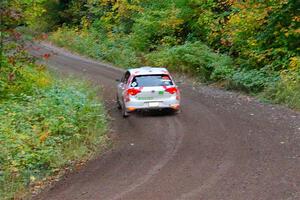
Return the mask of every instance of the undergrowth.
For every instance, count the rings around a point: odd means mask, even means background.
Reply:
[[[66,79],[62,80],[53,74],[49,73],[44,66],[35,63],[34,59],[27,54],[23,46],[13,41],[8,37],[1,55],[0,82],[0,178],[0,199],[19,199],[24,197],[30,187],[50,176],[54,175],[66,167],[70,167],[76,162],[89,157],[107,144],[107,139],[106,135],[107,125],[106,116],[103,104],[96,94],[100,88],[92,88],[88,83],[74,79]]]

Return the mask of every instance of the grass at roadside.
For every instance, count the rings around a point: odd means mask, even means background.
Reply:
[[[67,79],[62,80],[57,78],[54,74],[50,74],[43,66],[35,64],[33,60],[27,55],[22,46],[14,42],[7,43],[2,55],[0,77],[0,195],[0,199],[19,199],[23,197],[27,194],[29,188],[43,181],[48,177],[59,174],[67,168],[72,168],[74,163],[87,159],[94,154],[102,150],[108,143],[108,139],[106,135],[107,127],[106,113],[103,105],[97,94],[100,88],[94,88],[89,84],[81,80]]]
[[[268,66],[261,69],[243,69],[238,66],[232,58],[224,54],[220,54],[213,51],[207,46],[200,42],[187,42],[181,45],[167,46],[157,46],[153,51],[140,51],[136,49],[131,45],[135,41],[127,36],[113,36],[109,37],[92,28],[89,30],[81,30],[74,28],[68,28],[64,27],[59,29],[50,35],[49,39],[57,45],[93,58],[107,61],[124,68],[146,65],[159,66],[165,66],[174,71],[191,74],[199,79],[203,82],[209,83],[218,82],[226,88],[238,90],[247,92],[265,99],[270,102],[288,105],[290,107],[296,109],[300,109],[300,58],[294,57],[291,59],[289,69],[280,73],[273,70]]]
[[[34,94],[30,95],[23,95],[15,98],[11,98],[1,104],[0,113],[0,144],[0,159],[1,165],[0,188],[1,198],[8,199],[14,196],[17,191],[24,190],[25,187],[45,177],[50,175],[62,167],[69,165],[75,160],[79,160],[98,150],[99,146],[106,143],[107,139],[105,134],[106,130],[106,118],[103,106],[96,97],[94,92],[85,84],[72,83],[69,81],[56,81],[50,87],[38,91]]]

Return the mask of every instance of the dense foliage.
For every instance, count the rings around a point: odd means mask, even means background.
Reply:
[[[23,9],[26,17],[31,4],[34,8],[25,22],[33,28],[43,29],[45,31],[56,30],[51,39],[61,45],[66,46],[87,55],[104,60],[126,67],[148,65],[166,66],[174,70],[187,72],[197,76],[204,81],[223,81],[227,87],[242,89],[249,92],[274,91],[266,93],[279,101],[283,99],[272,93],[279,94],[277,87],[294,92],[285,95],[285,101],[290,101],[290,97],[296,95],[298,98],[299,73],[300,19],[299,12],[300,2],[296,0],[242,1],[228,0],[224,1],[214,0],[169,0],[161,1],[139,0],[76,0],[24,1],[13,0],[11,4],[16,4]]]
[[[92,89],[87,83],[79,83],[78,81],[64,80],[60,80],[48,72],[44,66],[36,63],[34,58],[29,55],[26,50],[27,45],[24,43],[22,35],[14,29],[22,23],[27,23],[26,19],[23,15],[24,10],[16,10],[12,9],[7,11],[5,15],[6,19],[5,23],[1,23],[1,37],[2,41],[0,56],[0,178],[0,199],[21,199],[26,193],[28,186],[33,186],[40,183],[46,177],[55,175],[66,167],[70,166],[75,162],[88,157],[91,153],[99,150],[99,145],[105,143],[106,119],[104,109],[96,95],[96,89]],[[46,60],[50,55],[46,54],[42,57]],[[18,17],[19,21],[14,17]]]
[[[230,0],[223,1],[217,0],[169,0],[161,1],[139,0],[76,0],[25,1],[13,0],[14,4],[19,6],[24,12],[23,16],[27,16],[24,23],[35,29],[47,31],[55,31],[50,39],[58,44],[99,59],[106,60],[119,66],[128,67],[143,65],[167,66],[171,69],[190,73],[207,82],[218,81],[227,87],[239,89],[253,93],[265,92],[268,98],[281,102],[293,102],[291,106],[299,107],[300,102],[296,103],[294,99],[299,99],[300,93],[298,89],[300,81],[300,59],[299,55],[300,47],[300,18],[299,14],[300,2],[296,0],[244,1]]]
[[[71,0],[67,1],[52,1],[53,5],[62,5],[60,9],[61,21],[52,27],[47,26],[47,30],[56,30],[51,37],[52,41],[93,57],[108,61],[124,67],[147,65],[165,66],[178,71],[188,72],[197,76],[204,81],[220,81],[229,87],[256,93],[264,91],[267,96],[279,102],[286,102],[293,101],[292,106],[299,107],[299,103],[294,102],[300,95],[298,90],[299,85],[300,63],[299,53],[300,41],[300,19],[299,12],[300,2],[296,0],[246,1],[228,0],[224,1],[214,0],[171,0],[161,1],[139,0],[86,0],[76,1]],[[54,6],[43,14],[49,19],[57,16],[52,13]]]
[[[59,81],[44,89],[40,89],[30,95],[24,94],[15,98],[12,97],[1,103],[0,114],[0,152],[0,161],[1,165],[0,186],[1,199],[5,198],[9,199],[17,194],[14,193],[23,189],[30,184],[34,184],[48,175],[51,175],[62,167],[69,165],[75,160],[79,160],[90,153],[98,149],[100,143],[104,144],[105,140],[104,134],[106,125],[104,113],[102,105],[98,103],[84,85],[64,84]]]
[[[228,0],[224,1],[214,0],[172,0],[160,1],[138,0],[119,0],[71,1],[51,2],[57,5],[63,5],[63,9],[59,12],[65,14],[61,21],[54,27],[60,27],[53,34],[51,39],[62,46],[66,46],[87,55],[114,63],[119,66],[128,67],[144,65],[166,66],[174,70],[190,73],[207,82],[216,81],[223,82],[225,86],[244,90],[251,93],[265,92],[266,96],[278,102],[291,102],[290,106],[299,107],[300,61],[299,55],[300,37],[299,27],[300,23],[299,9],[300,3],[296,0],[242,1]],[[54,15],[50,11],[43,14],[51,19]],[[47,30],[55,30],[48,26]]]

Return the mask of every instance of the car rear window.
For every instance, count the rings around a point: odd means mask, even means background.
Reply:
[[[173,83],[171,79],[168,75],[163,74],[161,75],[145,75],[135,76],[132,81],[131,83],[131,87],[143,87],[160,86],[169,86],[173,85]]]

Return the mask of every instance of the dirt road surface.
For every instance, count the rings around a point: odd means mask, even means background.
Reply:
[[[33,55],[40,56],[46,53],[52,54],[47,61],[47,65],[62,74],[73,74],[92,81],[95,85],[102,86],[105,104],[111,118],[112,135],[114,135],[114,147],[109,151],[88,163],[86,167],[65,177],[51,188],[38,195],[33,199],[60,200],[184,200],[289,200],[300,199],[300,114],[283,107],[263,104],[253,99],[237,93],[224,91],[200,85],[192,85],[190,81],[184,81],[180,86],[182,94],[182,113],[175,115],[160,113],[145,113],[135,114],[124,120],[115,104],[116,84],[115,79],[120,78],[122,74],[122,70],[111,67],[105,64],[87,59],[42,42],[30,48]]]

